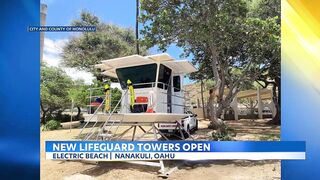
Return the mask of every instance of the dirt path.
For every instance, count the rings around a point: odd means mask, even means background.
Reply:
[[[45,160],[44,144],[46,140],[71,140],[75,138],[81,129],[64,130],[60,130],[41,132],[41,179],[51,180],[62,179],[72,180],[93,179],[137,179],[141,180],[146,179],[160,179],[157,172],[159,168],[155,168],[118,162],[105,162],[97,165],[93,164],[88,164],[80,162]],[[262,180],[280,179],[280,161],[224,161],[218,160],[216,161],[166,161],[165,164],[168,167],[173,167],[180,163],[179,169],[170,175],[169,179],[199,179],[243,180],[251,179],[254,180],[264,179]],[[227,121],[229,127],[233,129],[236,135],[234,138],[237,140],[269,140],[276,139],[279,137],[280,129],[278,126],[270,126],[265,124],[266,120],[258,120],[254,121],[248,120],[242,120],[238,121]],[[201,120],[199,124],[199,129],[193,136],[196,140],[209,139],[211,130],[207,129],[208,121]],[[131,137],[128,133],[127,138]]]

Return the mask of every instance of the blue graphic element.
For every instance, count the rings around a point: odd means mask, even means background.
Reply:
[[[46,152],[124,152],[122,151],[131,152],[305,152],[305,142],[299,141],[46,141]],[[117,144],[121,148],[115,149],[115,148]],[[156,147],[156,150],[150,149],[150,147]],[[89,145],[91,145],[92,149],[88,149]],[[169,150],[170,144],[172,148],[173,149]],[[96,144],[96,150],[93,148]],[[128,148],[131,144],[132,148]],[[123,146],[126,149],[122,149]],[[187,151],[186,148],[190,148]],[[186,147],[185,149],[182,147]]]
[[[303,75],[299,74],[300,80],[296,74],[291,74],[291,71],[284,66],[282,68],[282,115],[281,140],[289,141],[292,140],[297,140],[306,141],[306,160],[302,161],[292,160],[294,161],[282,161],[281,167],[282,173],[281,177],[286,180],[315,179],[320,179],[320,116],[319,112],[320,108],[320,96],[312,86],[312,82],[305,81]],[[295,71],[299,72],[299,70]]]
[[[39,90],[40,46],[40,37],[39,33],[29,33],[26,28],[30,25],[39,25],[39,18],[40,0],[11,0],[9,1],[1,1],[0,12],[1,24],[0,35],[1,33],[0,50],[0,97],[1,101],[0,116],[1,121],[0,132],[0,179],[39,179],[40,162],[39,115],[39,96],[40,92]]]

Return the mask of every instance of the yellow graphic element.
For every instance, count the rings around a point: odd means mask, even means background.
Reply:
[[[281,24],[282,36],[282,65],[289,68],[292,74],[294,73],[298,81],[305,81],[306,79],[312,84],[316,91],[320,92],[320,84],[318,83],[320,80],[320,13],[319,9],[320,5],[320,1],[300,0],[286,0],[282,2],[282,20]]]

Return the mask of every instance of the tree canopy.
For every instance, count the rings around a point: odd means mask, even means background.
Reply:
[[[45,124],[46,118],[46,116],[51,114],[56,111],[65,109],[70,102],[69,100],[68,102],[68,91],[72,84],[73,83],[71,78],[61,69],[56,67],[52,67],[42,66],[41,70],[40,85],[40,105],[42,113],[41,122]]]
[[[80,26],[96,26],[97,29],[95,33],[87,32],[82,33],[81,35],[72,37],[67,43],[64,47],[62,55],[63,59],[63,64],[68,67],[71,67],[90,72],[98,76],[99,73],[93,66],[100,63],[102,59],[103,60],[125,56],[129,55],[136,54],[135,44],[136,42],[134,32],[132,29],[127,28],[123,28],[119,26],[110,24],[103,23],[98,17],[88,12],[82,11],[79,19],[72,21],[71,25]],[[141,54],[145,54],[147,50],[143,47],[140,47]]]
[[[62,115],[63,110],[70,109],[73,101],[74,108],[77,108],[78,112],[74,119],[75,120],[81,120],[81,109],[86,108],[89,103],[89,93],[88,89],[91,87],[101,87],[105,84],[103,82],[95,80],[92,85],[86,85],[83,80],[73,80],[66,74],[64,70],[58,67],[49,67],[43,64],[41,68],[40,95],[40,105],[42,115],[41,118],[41,123],[45,124],[49,120],[54,119],[60,121],[70,120],[70,116],[66,115]],[[114,107],[120,99],[122,95],[120,90],[114,87],[111,91],[112,107]],[[100,90],[94,94],[104,97],[103,89]]]
[[[258,72],[257,78],[257,82],[264,88],[272,84],[273,94],[273,101],[277,110],[276,115],[271,122],[275,124],[280,124],[281,110],[281,73],[280,64],[281,60],[280,39],[281,35],[280,28],[280,2],[276,0],[255,0],[252,4],[249,15],[253,19],[252,21],[255,25],[255,30],[259,32],[256,37],[258,46],[253,54],[262,61],[261,65]]]
[[[68,91],[68,95],[69,99],[73,101],[75,106],[86,107],[84,106],[88,105],[88,95],[89,97],[88,88],[91,86],[85,84],[83,81],[84,80],[78,80],[74,81],[72,86]]]
[[[279,27],[277,23],[278,18],[274,17],[265,19],[257,16],[267,13],[253,10],[258,10],[250,6],[250,2],[242,0],[224,0],[210,1],[205,0],[195,1],[191,0],[177,1],[163,0],[165,1],[141,0],[142,14],[140,18],[145,27],[141,31],[144,37],[142,43],[148,47],[158,45],[159,49],[165,51],[168,46],[173,43],[185,50],[183,56],[193,55],[193,63],[199,66],[200,71],[194,78],[200,77],[213,78],[215,83],[215,90],[214,95],[219,106],[215,109],[214,120],[219,117],[224,109],[229,107],[231,102],[237,93],[242,87],[255,81],[264,68],[273,68],[278,69],[279,65],[273,63],[279,63],[278,53],[280,48]],[[224,95],[224,90],[227,86],[230,90],[225,98]],[[260,8],[262,1],[256,2],[256,7]],[[275,58],[275,62],[270,60]]]

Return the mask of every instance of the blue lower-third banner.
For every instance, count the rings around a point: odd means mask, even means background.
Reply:
[[[292,159],[297,160],[302,160],[306,158],[306,147],[305,142],[301,141],[46,141],[46,159],[63,160],[84,160],[107,161],[141,160],[198,160],[221,159],[237,159],[256,160],[277,159],[288,160]]]

